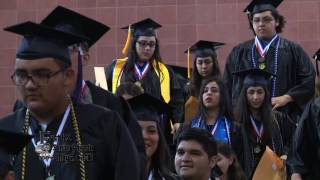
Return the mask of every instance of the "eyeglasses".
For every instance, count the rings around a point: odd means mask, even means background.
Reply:
[[[148,45],[150,48],[154,48],[156,46],[156,42],[150,41],[152,42],[142,41],[137,41],[137,42],[142,48],[146,48]]]
[[[269,23],[274,20],[274,18],[270,17],[266,16],[268,17],[257,18],[253,18],[253,23],[255,24],[259,24],[261,21],[264,25],[265,24]]]
[[[12,80],[15,85],[19,86],[23,86],[30,80],[28,79],[32,80],[33,83],[39,86],[46,86],[48,83],[50,78],[64,71],[66,69],[64,68],[61,69],[55,72],[41,71],[32,72],[30,75],[25,71],[16,71],[11,77]]]

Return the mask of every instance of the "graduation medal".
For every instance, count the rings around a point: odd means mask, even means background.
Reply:
[[[259,154],[261,151],[261,149],[258,143],[254,148],[254,152],[257,154]]]
[[[259,69],[264,70],[266,67],[265,63],[260,63],[259,65]]]

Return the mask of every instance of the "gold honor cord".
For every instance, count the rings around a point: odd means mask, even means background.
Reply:
[[[77,144],[79,151],[80,170],[81,180],[86,180],[86,174],[84,157],[81,146],[82,145],[79,127],[78,122],[76,118],[74,107],[71,99],[69,95],[68,97],[69,102],[70,100],[71,111],[72,119],[72,123],[74,130]],[[22,161],[21,180],[25,180],[26,168],[27,147],[24,147],[22,157]],[[27,109],[25,117],[24,127],[23,130],[24,134],[28,134],[29,125],[30,119],[30,114],[28,109]]]

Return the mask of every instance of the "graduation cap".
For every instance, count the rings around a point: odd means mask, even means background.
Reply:
[[[183,77],[183,79],[186,79],[188,75],[188,68],[186,67],[179,66],[173,65],[169,65],[167,66],[171,67],[175,74],[179,75],[177,76]]]
[[[188,54],[188,77],[189,79],[191,75],[190,68],[190,54],[194,54],[197,57],[201,57],[216,56],[216,50],[224,45],[225,45],[225,43],[219,42],[209,41],[203,40],[199,40],[199,41],[192,45],[192,46],[183,52]]]
[[[318,51],[313,55],[313,59],[317,60],[316,61],[316,70],[318,77],[319,75],[319,70],[318,65],[318,61],[320,61],[320,49],[318,49]]]
[[[82,36],[88,38],[87,42],[88,48],[90,47],[102,37],[110,28],[107,26],[93,19],[87,17],[76,12],[61,6],[58,6],[44,19],[40,23],[54,28],[61,31],[66,32],[73,34]]]
[[[29,142],[31,140],[32,136],[19,133],[2,130],[0,130],[0,165],[6,164],[10,164],[10,155],[15,155],[19,153]]]
[[[128,30],[128,33],[126,42],[124,47],[122,51],[123,54],[125,54],[128,52],[128,48],[130,44],[131,40],[131,36],[135,37],[144,36],[155,36],[155,30],[162,27],[160,24],[150,18],[147,18],[140,21],[136,22],[132,24],[121,28],[121,29]]]
[[[129,103],[138,120],[141,121],[155,121],[159,123],[160,123],[161,117],[164,114],[171,116],[172,111],[172,107],[159,99],[156,98],[146,93],[142,94],[134,97],[128,100]]]
[[[268,85],[268,81],[270,78],[275,76],[275,75],[271,73],[257,68],[252,68],[254,69],[249,69],[236,72],[233,73],[233,74],[244,78],[243,82],[243,86],[245,87],[254,86],[266,86]]]
[[[276,11],[276,9],[283,0],[252,0],[249,5],[245,8],[243,12],[253,14],[262,12],[270,10],[271,11]]]
[[[87,38],[79,36],[63,32],[29,21],[18,24],[4,28],[4,30],[10,32],[18,34],[24,36],[18,48],[16,53],[16,57],[27,60],[31,60],[43,58],[50,57],[60,60],[69,65],[71,64],[69,51],[68,46],[85,40]]]
[[[185,51],[184,52],[184,53],[188,53],[188,49],[190,52],[190,54],[194,54],[198,57],[205,57],[209,56],[216,55],[216,50],[224,45],[225,45],[225,43],[202,40],[200,40],[194,44],[189,48]]]

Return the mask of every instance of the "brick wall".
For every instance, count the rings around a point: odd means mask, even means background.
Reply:
[[[114,57],[122,57],[121,53],[121,49],[126,38],[126,33],[118,29],[132,22],[148,17],[151,17],[162,24],[163,28],[159,29],[158,34],[161,45],[161,55],[166,63],[186,66],[186,55],[182,53],[187,47],[197,40],[204,39],[224,42],[228,44],[218,52],[220,67],[224,67],[226,57],[233,47],[240,42],[248,39],[253,36],[248,27],[247,17],[241,12],[251,0],[0,0],[0,28],[27,20],[39,22],[44,17],[57,5],[63,5],[104,23],[111,27],[111,31],[106,34],[91,50],[91,62],[84,72],[87,79],[93,79],[93,65],[103,66],[109,64]],[[320,25],[319,21],[320,11],[320,0],[284,0],[279,9],[280,13],[286,17],[287,23],[282,36],[300,43],[307,53],[311,56],[316,49],[320,47]],[[15,56],[15,49],[20,39],[15,35],[0,30],[0,75],[0,117],[11,110],[13,102],[17,98],[17,94],[11,82],[10,77],[13,68]]]

